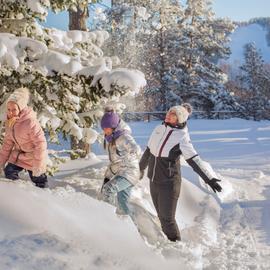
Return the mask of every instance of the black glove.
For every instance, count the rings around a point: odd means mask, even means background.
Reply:
[[[103,188],[106,183],[110,181],[110,179],[108,178],[104,178],[103,185],[102,183],[101,192]]]
[[[218,182],[221,182],[221,180],[214,178],[211,179],[211,180],[206,183],[212,188],[212,189],[216,194],[216,190],[218,192],[220,192],[222,191],[222,187],[220,186]]]
[[[144,176],[144,170],[142,170],[140,171],[140,175],[139,179],[141,180]]]

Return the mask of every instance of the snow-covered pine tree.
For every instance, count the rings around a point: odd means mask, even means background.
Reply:
[[[112,7],[107,13],[107,19],[106,24],[112,27],[107,30],[111,31],[111,40],[107,43],[109,51],[120,56],[121,60],[127,65],[134,68],[138,68],[143,71],[146,76],[148,84],[143,98],[138,97],[138,100],[147,101],[146,109],[161,109],[165,107],[165,94],[167,90],[167,75],[173,62],[176,62],[175,52],[171,49],[176,42],[174,39],[178,26],[178,22],[183,15],[179,2],[174,0],[166,1],[157,1],[153,0],[149,1],[132,0],[126,1],[116,0],[112,2]],[[144,109],[142,105],[140,109]]]
[[[214,19],[214,14],[211,9],[211,2],[204,0],[188,0],[184,8],[179,1],[157,1],[153,0],[149,1],[131,0],[127,1],[115,0],[109,14],[109,20],[112,27],[112,36],[115,40],[107,43],[116,54],[123,54],[121,58],[129,65],[140,69],[145,73],[148,83],[145,89],[145,99],[148,104],[147,109],[165,110],[172,105],[187,101],[193,103],[195,109],[207,111],[216,110],[234,110],[236,105],[234,97],[223,87],[227,77],[217,65],[218,59],[225,58],[229,55],[228,40],[228,34],[234,29],[234,25],[228,20]],[[145,8],[144,20],[140,20],[139,12],[140,8]],[[115,46],[120,40],[124,40],[123,47]]]
[[[5,17],[25,21],[25,26],[29,31],[19,28],[14,24],[6,24],[6,20],[1,20],[0,47],[0,62],[1,66],[0,75],[0,101],[1,109],[4,110],[4,103],[10,93],[17,87],[25,86],[30,89],[32,96],[32,104],[37,112],[42,126],[47,128],[51,139],[56,141],[59,130],[66,135],[72,135],[87,142],[92,143],[97,136],[96,132],[91,128],[101,114],[103,105],[112,99],[117,100],[120,96],[129,92],[136,92],[145,84],[144,75],[138,71],[123,69],[112,69],[113,59],[104,55],[100,47],[108,37],[108,33],[104,31],[87,32],[83,31],[62,31],[54,29],[43,29],[34,19],[39,17],[35,14],[43,14],[44,9],[43,2],[49,5],[49,1],[17,1],[21,3],[12,0],[3,2],[0,8]],[[35,23],[35,31],[31,32],[28,24],[29,10],[33,10],[32,3],[37,8],[30,21]],[[3,123],[3,113],[1,113],[1,123]]]
[[[138,67],[139,63],[139,59],[138,56],[140,55],[142,48],[142,43],[140,36],[144,29],[144,24],[150,15],[147,12],[148,2],[144,1],[137,0],[131,1],[114,0],[112,3],[111,8],[107,9],[106,14],[106,21],[95,24],[98,29],[105,29],[110,32],[110,38],[107,44],[107,46],[104,50],[110,54],[119,56],[123,65],[130,67]]]
[[[89,5],[88,1],[79,1],[81,2],[77,4],[75,9],[70,7],[68,11],[69,13],[69,30],[79,30],[86,31],[87,29],[87,20],[89,17],[89,9],[88,5]],[[71,149],[74,150],[84,150],[78,154],[81,157],[85,157],[89,154],[90,150],[90,144],[86,142],[83,140],[78,140],[76,136],[71,135],[70,140],[71,138]],[[75,159],[77,154],[75,155],[71,154],[71,159]],[[93,1],[93,3],[95,2],[97,1]]]
[[[153,15],[150,22],[151,37],[150,41],[146,46],[146,50],[143,56],[148,63],[148,74],[150,78],[154,76],[153,84],[148,87],[145,91],[146,95],[151,97],[155,96],[155,109],[165,111],[168,107],[168,94],[171,90],[169,82],[170,78],[169,73],[170,75],[171,68],[177,64],[177,58],[174,56],[178,54],[178,46],[177,46],[179,35],[179,24],[183,16],[183,11],[179,1],[166,1],[162,0],[157,3],[153,2],[151,9]],[[179,105],[179,99],[177,99]]]
[[[234,25],[230,21],[222,19],[215,19],[214,14],[211,8],[211,2],[206,0],[188,0],[186,4],[184,12],[185,16],[180,22],[179,27],[181,30],[178,46],[179,52],[176,57],[178,58],[178,63],[171,69],[169,81],[173,95],[179,97],[184,101],[188,101],[193,104],[194,108],[198,110],[208,111],[215,110],[230,110],[234,107],[235,103],[232,96],[228,93],[224,87],[224,83],[226,80],[226,76],[217,65],[217,60],[221,58],[225,58],[229,55],[228,40],[228,34],[234,29]]]
[[[106,29],[110,34],[110,38],[103,48],[107,55],[117,55],[121,60],[121,64],[130,68],[136,68],[141,70],[144,72],[143,66],[140,62],[142,52],[143,48],[141,34],[144,30],[143,27],[144,23],[148,16],[147,9],[144,7],[148,5],[148,2],[135,0],[136,1],[127,1],[115,0],[111,2],[111,7],[106,9],[104,13],[106,19],[104,21],[104,15],[100,21],[99,20],[100,16],[97,16],[97,20],[93,24],[96,29]],[[134,98],[127,97],[122,101],[129,105],[129,110],[134,110],[135,105],[137,102],[134,103]],[[136,101],[139,98],[135,97]]]
[[[269,119],[270,115],[270,77],[269,73],[265,67],[264,62],[261,55],[257,49],[254,43],[247,43],[244,48],[244,57],[245,63],[240,67],[242,74],[238,78],[241,84],[242,94],[241,98],[239,101],[245,108],[246,112],[244,113],[249,117],[251,117],[255,120],[265,119]]]

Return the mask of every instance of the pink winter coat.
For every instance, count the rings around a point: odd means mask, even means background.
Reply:
[[[47,147],[47,143],[45,138],[44,133],[36,117],[36,113],[29,107],[25,107],[20,113],[19,118],[11,128],[6,125],[6,130],[4,139],[2,147],[0,151],[0,166],[5,164],[7,162],[14,164],[28,170],[33,171],[34,168],[40,170],[40,172],[45,173],[46,171]]]

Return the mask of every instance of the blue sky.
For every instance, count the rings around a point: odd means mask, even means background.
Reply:
[[[213,3],[213,9],[216,14],[217,17],[227,17],[233,20],[240,21],[246,21],[252,18],[257,17],[270,17],[270,0],[214,0]]]
[[[234,21],[247,21],[252,18],[257,17],[270,17],[270,0],[213,0],[213,9],[216,14],[216,17],[227,17]],[[59,28],[67,31],[68,25],[68,17],[67,13],[61,13],[56,15],[50,13],[45,24],[46,26]],[[110,0],[105,0],[106,4],[110,3]]]

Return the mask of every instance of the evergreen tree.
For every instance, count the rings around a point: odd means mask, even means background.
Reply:
[[[87,20],[89,16],[88,1],[80,1],[80,4],[78,3],[75,10],[71,8],[70,7],[68,11],[69,13],[69,30],[79,30],[86,31],[87,29]],[[90,151],[90,144],[82,140],[78,140],[77,137],[76,137],[72,135],[71,138],[71,149],[74,150],[82,150],[84,151],[80,153],[80,157],[84,157],[88,155]],[[76,157],[71,154],[71,158],[76,158]]]
[[[149,44],[148,51],[150,57],[146,58],[150,63],[151,69],[149,78],[154,73],[156,73],[158,77],[159,83],[148,89],[149,90],[145,93],[151,96],[156,96],[156,101],[155,108],[164,112],[168,107],[168,95],[172,90],[170,83],[170,72],[172,67],[176,65],[178,60],[175,56],[179,53],[179,49],[177,45],[179,40],[179,24],[183,16],[183,11],[181,6],[178,1],[159,1],[159,4],[153,6],[153,11],[155,15],[152,21],[151,25],[154,26],[152,30],[152,43]],[[153,55],[153,47],[156,53]]]
[[[245,62],[240,68],[242,72],[238,79],[241,83],[242,93],[243,91],[243,97],[240,101],[246,109],[246,114],[256,120],[259,120],[263,118],[269,118],[270,114],[270,104],[269,100],[270,96],[270,77],[269,73],[265,67],[264,62],[254,43],[247,43],[244,48],[244,56]]]
[[[167,79],[167,75],[174,61],[176,61],[175,55],[176,51],[171,49],[176,42],[174,39],[178,21],[183,14],[179,2],[174,0],[166,1],[155,1],[157,0],[145,1],[136,0],[124,1],[118,0],[112,2],[112,7],[108,12],[108,18],[106,22],[106,26],[112,26],[107,30],[111,31],[111,39],[107,44],[111,53],[119,55],[122,61],[130,67],[139,69],[143,71],[146,77],[148,83],[145,92],[144,98],[139,97],[140,100],[144,100],[149,105],[146,105],[147,109],[159,109],[163,110],[166,106]]]
[[[230,52],[226,44],[228,44],[228,35],[234,28],[233,24],[229,21],[221,19],[214,19],[214,14],[211,9],[210,2],[205,0],[188,0],[184,11],[185,15],[179,26],[181,32],[179,35],[179,45],[178,63],[172,69],[170,73],[171,78],[170,82],[174,96],[180,97],[182,101],[188,101],[192,103],[196,110],[200,110],[207,111],[223,109],[230,110],[234,107],[235,103],[232,96],[225,89],[224,84],[227,78],[217,64],[217,60],[221,58],[226,58]]]
[[[36,17],[42,19],[43,15],[50,3],[44,0],[36,1],[4,1],[0,7],[0,12],[4,18],[24,21],[24,28],[17,27],[20,22],[13,24],[6,24],[6,20],[1,20],[0,47],[0,102],[2,113],[5,107],[5,101],[11,92],[18,87],[24,86],[30,89],[32,97],[32,104],[37,112],[42,126],[48,130],[51,140],[57,141],[57,136],[60,130],[64,135],[72,135],[78,139],[83,139],[87,142],[93,143],[96,132],[91,129],[102,113],[102,107],[111,100],[117,101],[121,95],[138,90],[144,83],[143,75],[137,71],[122,69],[112,70],[113,59],[105,56],[100,48],[108,37],[108,33],[104,31],[87,32],[83,31],[62,31],[54,29],[43,29],[35,21]],[[30,23],[35,23],[35,31],[31,31]],[[58,1],[64,6],[68,1]],[[33,12],[33,3],[37,8]],[[4,119],[2,117],[1,125]]]
[[[228,35],[235,27],[230,21],[221,19],[214,19],[214,14],[211,9],[211,2],[204,0],[189,0],[184,7],[177,1],[154,0],[145,2],[137,0],[123,1],[113,1],[113,6],[109,13],[111,17],[109,25],[112,25],[112,41],[108,43],[118,54],[124,53],[121,58],[129,65],[140,69],[145,73],[148,84],[145,90],[145,99],[150,105],[148,109],[166,110],[172,105],[187,101],[191,102],[196,109],[205,111],[218,110],[233,110],[237,105],[233,97],[224,87],[227,77],[217,65],[217,61],[228,56],[230,52],[228,46]],[[145,8],[147,16],[139,17],[140,8]],[[118,52],[119,47],[115,46],[120,40],[124,41],[119,53]]]

